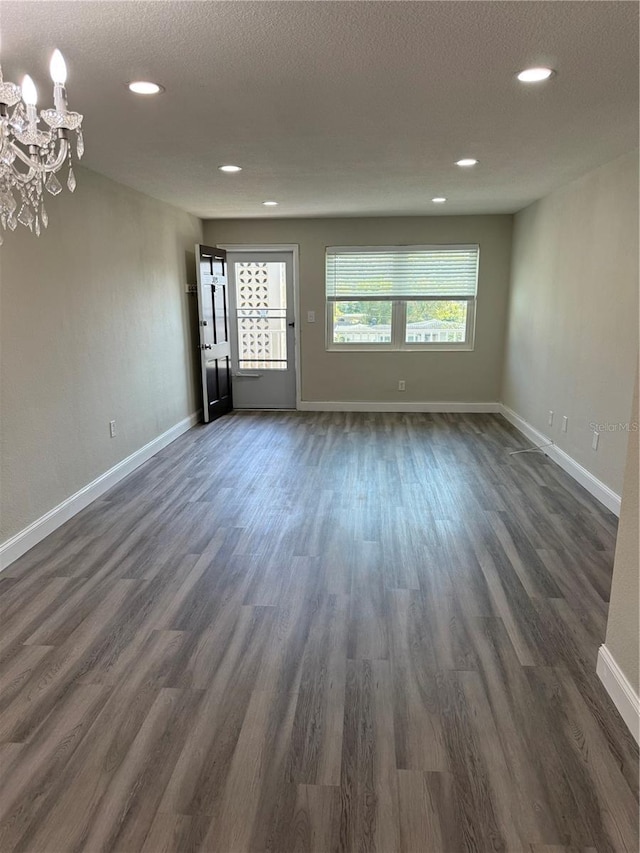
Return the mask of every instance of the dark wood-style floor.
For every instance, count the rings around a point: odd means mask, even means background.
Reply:
[[[638,851],[638,750],[595,674],[597,648],[604,638],[616,519],[541,454],[508,455],[528,443],[497,415],[378,415],[322,413],[246,413],[192,430],[0,575],[3,601],[0,753],[4,782],[0,795],[0,850],[56,853],[112,851],[240,853],[244,851],[366,851],[416,853],[475,851]]]

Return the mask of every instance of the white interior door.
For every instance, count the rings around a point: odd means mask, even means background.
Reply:
[[[234,382],[234,407],[242,409],[296,409],[295,348],[295,319],[293,289],[293,252],[241,252],[229,251],[227,255],[230,298],[232,313],[232,358]]]

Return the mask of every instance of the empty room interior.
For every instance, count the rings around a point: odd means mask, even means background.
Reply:
[[[0,3],[0,849],[4,853],[562,853],[638,851],[639,627],[638,256],[639,3],[635,2],[455,2],[369,1],[20,2]]]

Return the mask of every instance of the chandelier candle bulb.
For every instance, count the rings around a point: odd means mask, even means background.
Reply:
[[[67,74],[66,63],[60,51],[57,48],[52,55],[50,63],[50,74],[54,83],[59,84],[64,87],[66,82]]]
[[[54,84],[54,107],[57,112],[62,113],[66,113],[66,99],[64,86],[66,82],[67,74],[66,64],[60,51],[57,48],[52,55],[50,63],[50,74]]]
[[[22,86],[22,98],[27,107],[27,120],[30,126],[35,127],[37,123],[37,113],[36,109],[37,99],[37,90],[33,81],[29,75],[24,76]]]
[[[37,90],[33,81],[29,74],[24,76],[22,86],[22,96],[24,103],[28,106],[36,107],[37,102]]]

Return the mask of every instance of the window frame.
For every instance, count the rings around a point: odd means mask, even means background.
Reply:
[[[326,351],[362,351],[366,352],[419,351],[433,351],[437,352],[454,351],[475,351],[475,335],[477,296],[479,277],[479,245],[473,243],[477,246],[478,253],[476,287],[476,294],[472,297],[452,297],[448,299],[441,294],[432,298],[416,298],[388,300],[362,300],[353,295],[338,299],[328,299],[326,293],[327,282],[326,273],[326,261],[329,247],[325,247],[325,343]],[[419,301],[436,301],[467,302],[467,309],[465,331],[465,340],[460,342],[446,341],[412,342],[407,340],[407,303]],[[334,303],[352,301],[388,301],[392,303],[391,320],[391,340],[387,342],[334,342]],[[405,251],[407,246],[387,247],[361,247],[364,252],[368,249],[372,251],[394,248]],[[434,250],[444,248],[442,244],[411,247],[422,250]],[[453,250],[461,244],[449,244]],[[353,247],[334,247],[348,249]]]

